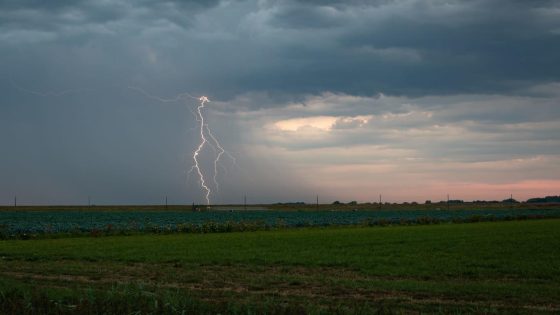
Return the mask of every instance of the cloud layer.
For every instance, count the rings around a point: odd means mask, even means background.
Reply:
[[[297,169],[297,174],[308,174],[309,186],[318,183],[329,189],[329,196],[351,197],[363,201],[370,200],[378,193],[400,200],[405,196],[416,199],[443,199],[446,189],[462,199],[495,198],[508,192],[523,198],[545,191],[552,195],[558,187],[558,174],[560,147],[560,126],[558,122],[560,94],[546,98],[496,95],[469,95],[435,96],[413,98],[379,95],[375,97],[360,97],[328,93],[310,97],[298,104],[291,103],[269,109],[244,112],[239,120],[245,120],[244,125],[252,127],[247,135],[250,147],[259,148],[263,159],[269,154],[286,163],[286,168]],[[533,187],[540,180],[539,189]]]
[[[466,199],[498,199],[512,192],[522,197],[557,193],[559,186],[560,66],[560,7],[557,1],[421,1],[417,0],[339,1],[3,1],[0,5],[0,93],[0,138],[5,148],[0,158],[0,202],[8,203],[15,193],[31,203],[76,203],[93,194],[101,203],[156,203],[168,194],[178,202],[202,201],[195,179],[187,177],[189,158],[197,139],[192,129],[197,123],[189,111],[195,103],[159,102],[127,87],[139,87],[155,95],[171,97],[183,92],[209,95],[213,101],[207,113],[215,131],[238,161],[238,167],[226,160],[220,193],[215,195],[216,202],[238,202],[246,192],[257,202],[308,200],[318,192],[325,200],[344,199],[374,200],[380,192],[397,201],[443,198],[448,192]]]

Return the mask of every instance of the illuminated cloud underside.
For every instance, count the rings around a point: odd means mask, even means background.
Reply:
[[[549,98],[512,97],[492,95],[407,98],[386,96],[355,97],[328,93],[320,96],[310,96],[300,104],[285,104],[268,110],[240,113],[240,117],[252,128],[249,134],[257,155],[271,157],[297,174],[306,174],[297,178],[332,198],[372,201],[380,193],[394,201],[430,199],[444,199],[447,192],[460,199],[505,199],[511,193],[522,199],[541,194],[555,194],[560,187],[557,172],[549,171],[560,167],[560,159],[558,155],[560,127],[555,99],[560,99],[557,94]],[[549,121],[538,121],[537,116],[542,112],[554,112],[556,116],[547,117]],[[526,106],[527,111],[508,116],[504,114]],[[485,121],[472,119],[486,114]],[[328,116],[314,116],[318,112],[326,113]],[[346,116],[349,112],[361,115]],[[543,86],[532,90],[547,88]]]

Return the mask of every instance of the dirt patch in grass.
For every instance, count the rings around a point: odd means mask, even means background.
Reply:
[[[436,305],[470,307],[490,307],[494,309],[522,309],[549,312],[560,311],[560,304],[553,301],[535,301],[506,297],[485,297],[475,294],[458,294],[454,292],[431,291],[427,289],[413,289],[426,284],[433,284],[431,279],[365,275],[356,270],[336,267],[219,265],[197,265],[174,262],[154,264],[144,263],[95,262],[66,260],[48,261],[28,261],[8,260],[0,264],[0,276],[15,279],[28,283],[32,281],[43,287],[55,287],[78,288],[88,287],[101,289],[115,285],[138,284],[150,289],[172,289],[183,290],[204,300],[226,302],[232,299],[258,301],[264,298],[273,297],[299,303],[334,304],[344,304],[394,302],[405,305]],[[439,279],[442,283],[468,281],[474,282],[477,280],[453,279],[443,280]],[[401,288],[393,286],[395,282],[406,283]],[[407,282],[411,282],[411,288],[406,287]]]

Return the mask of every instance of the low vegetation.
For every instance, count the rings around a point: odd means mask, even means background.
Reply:
[[[381,228],[359,227],[324,227],[235,233],[111,236],[100,238],[72,238],[0,241],[0,313],[37,314],[84,313],[141,314],[150,313],[179,314],[189,313],[276,314],[313,313],[454,313],[554,313],[560,311],[560,250],[557,243],[560,238],[560,219],[409,226],[393,226]]]
[[[0,239],[30,239],[84,236],[130,235],[147,233],[154,234],[185,233],[214,233],[274,230],[297,227],[328,226],[346,226],[350,225],[365,226],[410,225],[514,220],[529,219],[560,218],[560,207],[540,208],[528,208],[520,207],[496,209],[454,207],[449,210],[434,209],[398,210],[358,209],[350,211],[329,211],[325,209],[317,211],[240,210],[222,211],[195,211],[174,209],[166,211],[149,210],[141,207],[137,212],[132,208],[108,208],[102,211],[92,208],[87,209],[67,207],[59,208],[41,207],[22,208],[0,211]]]

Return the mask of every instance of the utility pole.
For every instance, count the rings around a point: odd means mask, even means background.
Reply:
[[[316,209],[318,212],[319,208],[319,197],[317,194],[316,199]]]
[[[17,207],[17,196],[14,196],[14,207]]]
[[[449,195],[448,193],[447,195],[447,210],[449,211],[450,210]]]
[[[382,203],[382,196],[380,193],[379,198],[379,209],[381,209]]]

